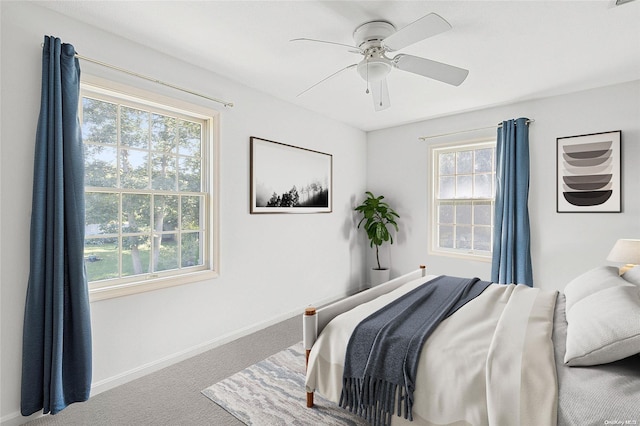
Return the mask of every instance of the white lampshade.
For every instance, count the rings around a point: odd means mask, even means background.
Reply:
[[[608,256],[606,260],[613,262],[624,263],[627,267],[620,271],[621,274],[635,265],[640,264],[640,239],[618,239]]]
[[[379,81],[385,78],[390,72],[392,68],[391,61],[382,57],[372,57],[374,58],[365,59],[360,62],[357,67],[357,71],[362,78],[370,83]]]

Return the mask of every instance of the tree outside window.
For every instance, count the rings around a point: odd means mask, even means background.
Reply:
[[[211,248],[209,223],[207,213],[210,200],[208,168],[203,166],[204,155],[207,151],[208,120],[139,102],[121,101],[112,95],[104,96],[85,89],[81,104],[82,129],[85,152],[85,208],[86,212],[85,261],[90,286],[117,285],[124,282],[181,274],[214,266],[208,264],[208,252]]]

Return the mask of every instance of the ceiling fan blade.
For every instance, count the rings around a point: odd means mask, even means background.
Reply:
[[[380,111],[386,109],[390,107],[390,101],[387,83],[386,77],[378,81],[370,83],[372,95],[375,111]]]
[[[453,27],[442,17],[434,13],[430,13],[404,27],[387,37],[382,42],[383,46],[389,51],[395,51],[401,49],[417,42],[449,30]]]
[[[290,42],[301,41],[306,41],[322,43],[336,45],[349,48],[349,52],[353,53],[362,54],[364,53],[364,51],[358,47],[336,42],[321,40],[306,38],[298,38],[290,40]]]
[[[401,54],[396,56],[392,60],[396,68],[405,71],[420,75],[446,83],[451,85],[458,86],[465,80],[469,72],[468,70],[439,62],[411,55]]]
[[[296,95],[296,97],[298,97],[307,92],[313,88],[344,71],[352,68],[357,66],[357,64],[352,64],[337,71],[327,77],[323,79]]]

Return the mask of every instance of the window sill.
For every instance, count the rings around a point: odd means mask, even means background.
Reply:
[[[138,281],[106,287],[96,288],[89,290],[89,298],[91,303],[102,300],[142,293],[175,286],[213,279],[218,277],[218,272],[210,270],[199,271],[178,276],[167,277],[151,279],[143,281]]]
[[[438,250],[430,249],[427,254],[433,255],[469,260],[491,263],[492,259],[492,254],[478,254],[471,251],[468,252],[456,251]]]

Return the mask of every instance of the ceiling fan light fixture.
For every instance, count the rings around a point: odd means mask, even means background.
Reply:
[[[434,13],[430,13],[396,31],[395,26],[387,21],[379,20],[367,22],[356,28],[353,34],[355,46],[346,45],[341,43],[305,38],[293,39],[292,41],[310,41],[341,45],[349,48],[349,52],[360,54],[364,57],[358,62],[343,68],[310,87],[298,95],[305,93],[312,88],[346,70],[355,68],[360,76],[366,83],[366,94],[372,93],[375,111],[380,111],[390,107],[387,77],[394,68],[455,86],[459,85],[467,78],[468,70],[428,59],[401,53],[390,58],[385,54],[397,51],[413,44],[451,29],[452,27],[445,19]]]
[[[371,58],[362,60],[357,67],[358,74],[366,81],[371,82],[376,82],[385,78],[390,72],[392,68],[391,62],[388,59],[380,57],[381,58]]]

